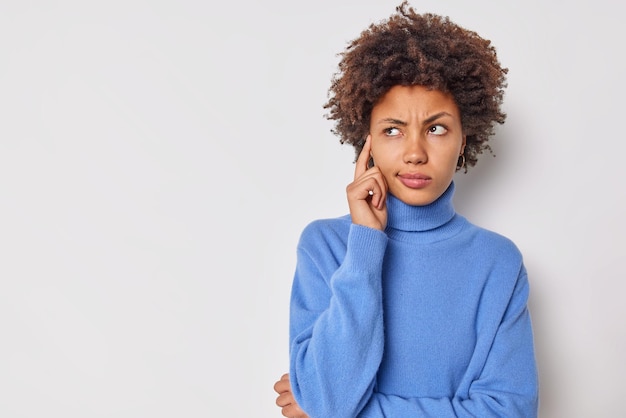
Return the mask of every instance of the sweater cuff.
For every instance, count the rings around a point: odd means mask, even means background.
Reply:
[[[372,228],[356,224],[351,224],[348,236],[346,256],[344,260],[343,265],[354,271],[374,271],[382,269],[382,264],[388,240],[388,236],[382,231]]]

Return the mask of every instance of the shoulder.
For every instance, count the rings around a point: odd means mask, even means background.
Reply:
[[[521,262],[522,256],[521,252],[518,247],[512,239],[502,234],[486,228],[468,222],[470,234],[474,245],[476,245],[479,250],[487,252],[497,257],[504,257],[510,260],[515,260]]]
[[[512,239],[500,233],[472,224],[472,244],[468,253],[472,268],[479,276],[483,277],[486,288],[492,290],[484,292],[496,301],[504,297],[510,297],[518,286],[525,287],[528,281],[522,253],[518,247]]]
[[[327,244],[345,243],[350,229],[351,221],[350,215],[343,216],[334,218],[318,219],[312,221],[305,226],[300,235],[299,247],[317,246],[322,243]]]

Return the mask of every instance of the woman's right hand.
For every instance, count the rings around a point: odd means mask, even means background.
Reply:
[[[371,135],[369,135],[355,164],[355,168],[354,181],[347,186],[346,190],[351,217],[353,223],[384,231],[387,221],[386,197],[387,193],[387,186],[384,178],[381,172],[375,165],[369,169],[368,164],[370,158],[371,144]]]

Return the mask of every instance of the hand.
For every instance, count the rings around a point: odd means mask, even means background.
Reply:
[[[289,378],[289,374],[283,374],[280,380],[275,383],[274,389],[279,395],[276,400],[277,405],[282,408],[282,415],[291,418],[309,418],[307,414],[303,412],[295,400],[292,392]]]
[[[369,135],[359,156],[356,162],[354,181],[348,185],[346,189],[352,222],[361,225],[384,231],[387,221],[386,196],[387,192],[387,184],[380,170],[375,166],[368,168],[368,162],[370,158],[371,144],[371,135]]]

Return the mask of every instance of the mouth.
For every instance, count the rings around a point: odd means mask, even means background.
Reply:
[[[412,189],[419,189],[423,188],[427,186],[432,182],[432,178],[426,175],[418,173],[406,173],[404,174],[400,174],[397,176],[401,183],[405,186]]]

